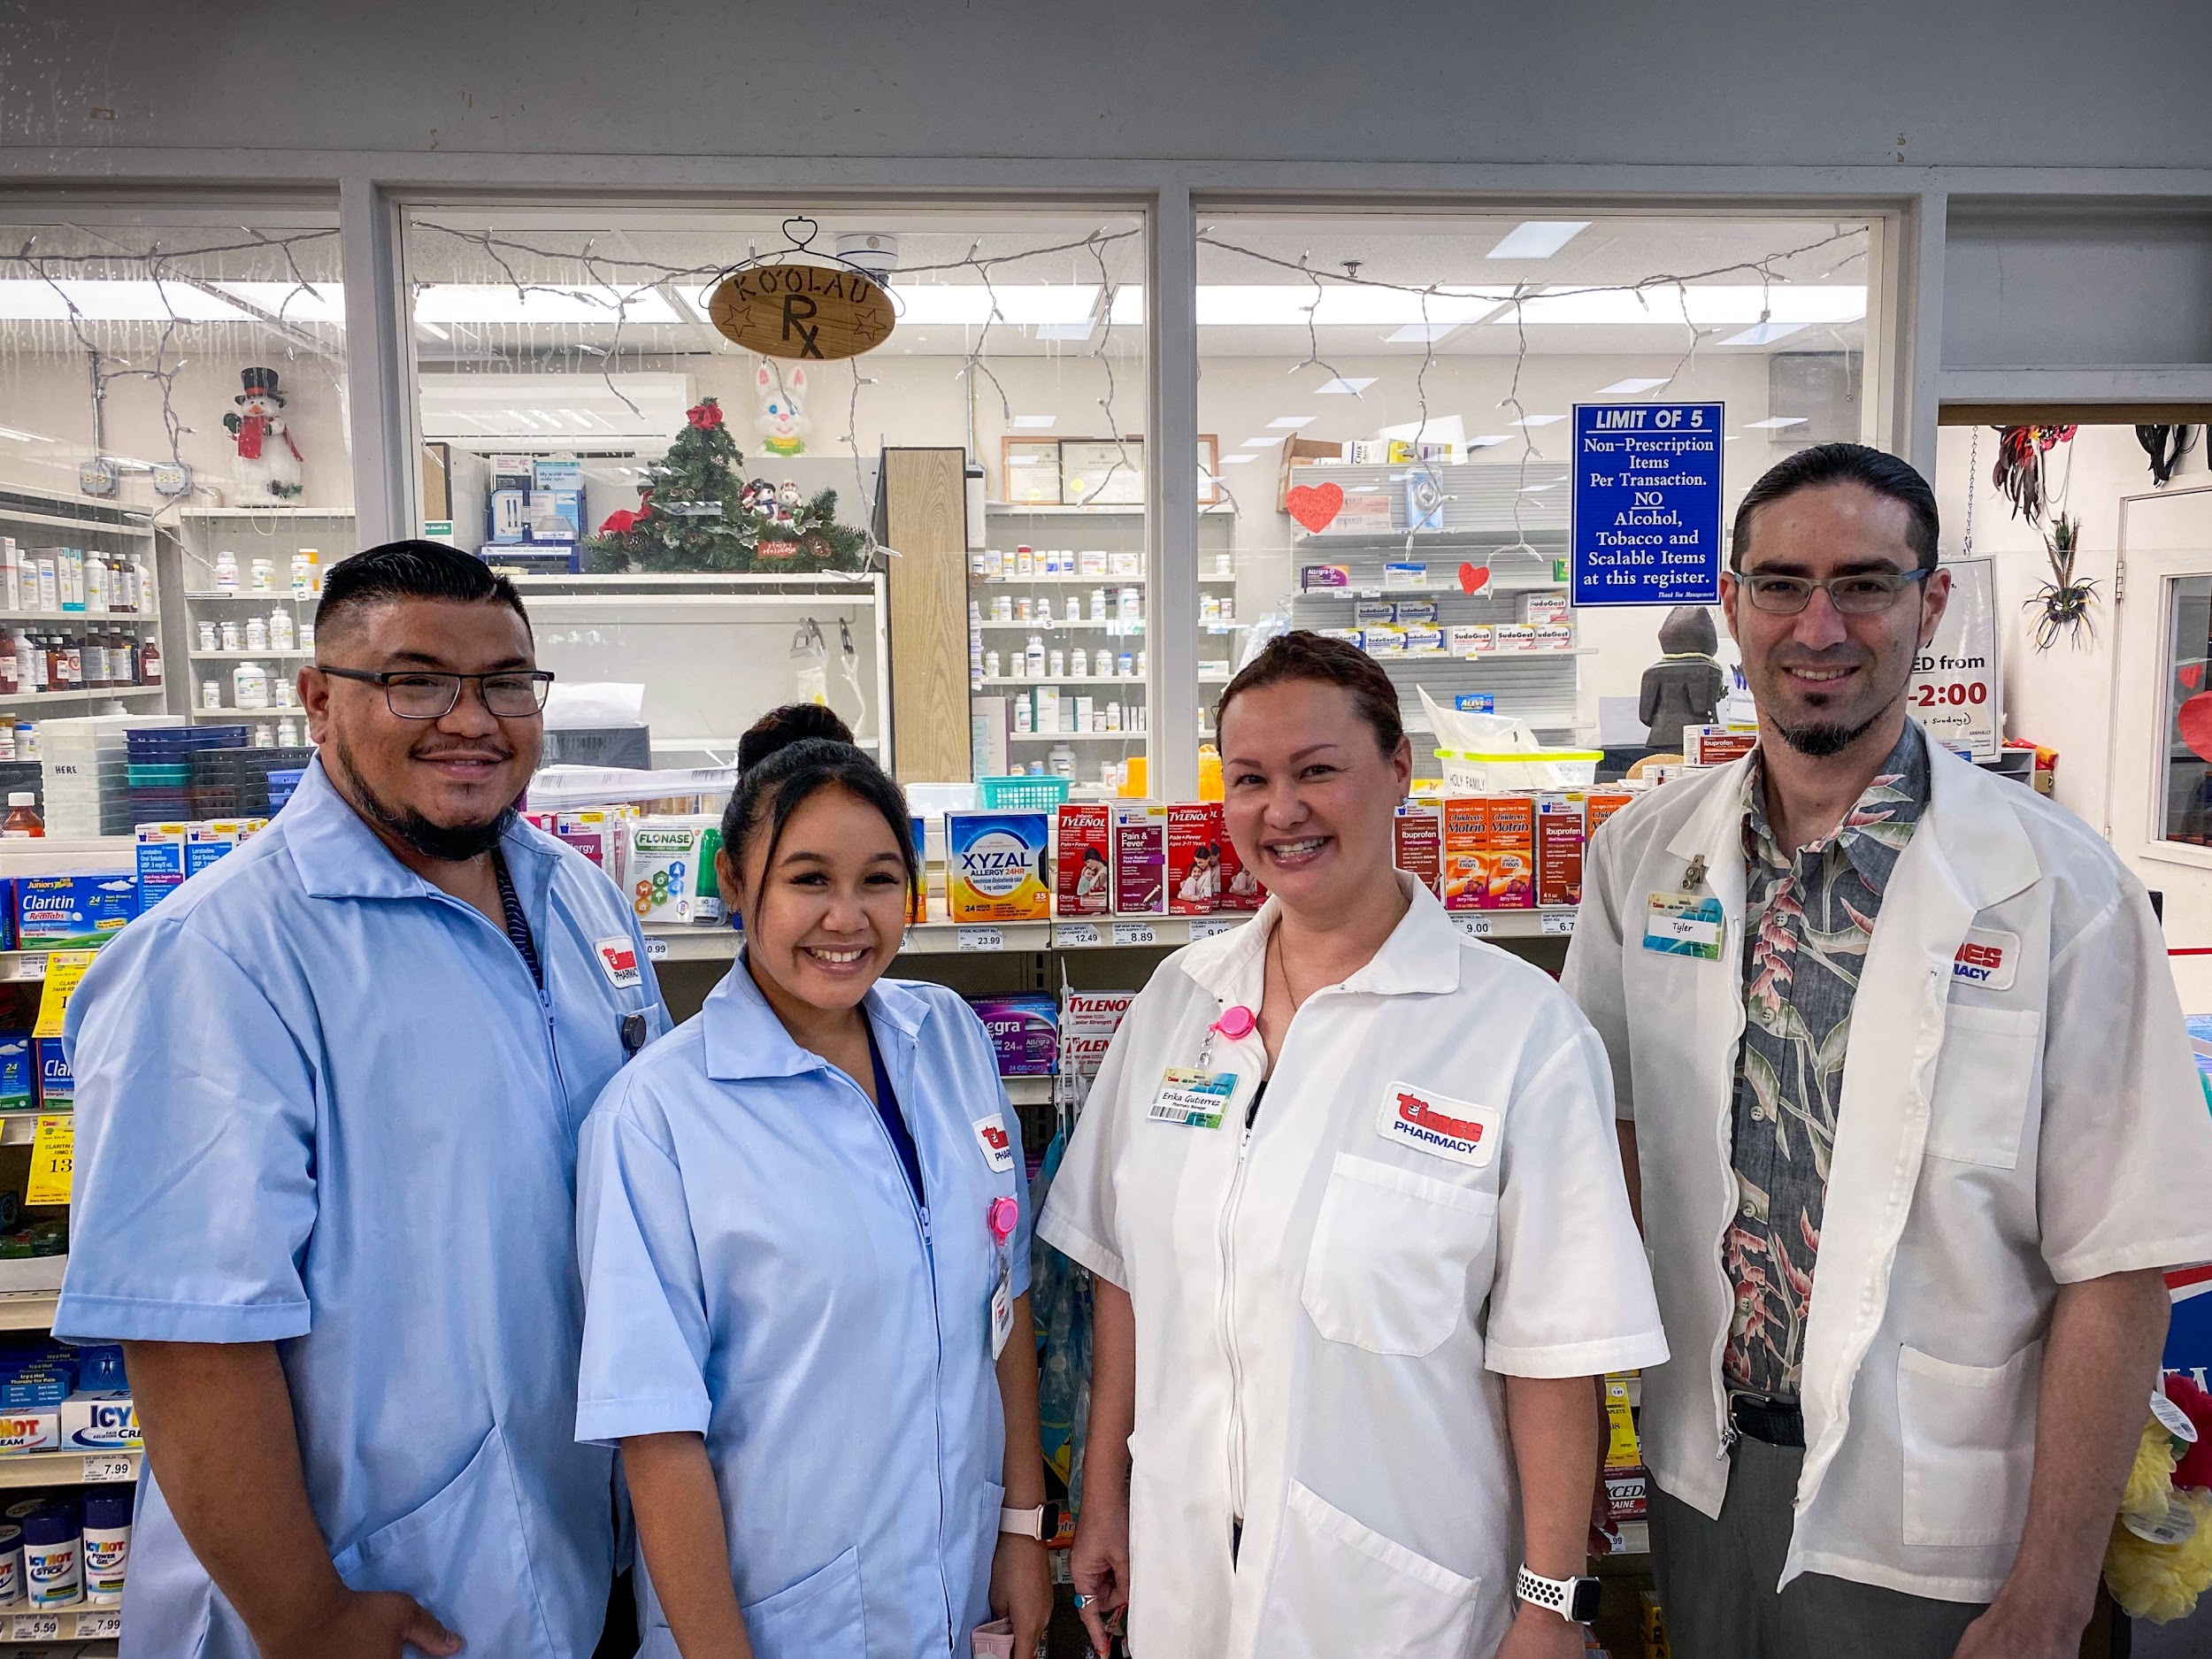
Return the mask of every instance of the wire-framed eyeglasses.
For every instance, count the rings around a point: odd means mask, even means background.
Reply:
[[[1889,610],[1909,586],[1924,580],[1934,572],[1928,567],[1902,572],[1866,572],[1818,580],[1797,576],[1756,572],[1737,573],[1736,580],[1747,594],[1753,608],[1770,614],[1789,615],[1803,611],[1816,589],[1824,589],[1833,608],[1842,615],[1872,615]]]
[[[476,681],[486,710],[496,718],[530,718],[542,712],[556,675],[550,671],[507,670],[470,674],[416,671],[368,672],[319,664],[314,665],[325,675],[381,686],[390,712],[401,718],[431,721],[447,717],[458,703],[463,681]]]

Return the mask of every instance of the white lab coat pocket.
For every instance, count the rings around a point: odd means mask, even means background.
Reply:
[[[1455,1332],[1467,1310],[1471,1270],[1478,1256],[1494,1241],[1497,1195],[1340,1152],[1336,1156],[1322,1202],[1304,1271],[1302,1302],[1322,1336],[1379,1354],[1417,1356],[1432,1352]]]
[[[1903,1462],[1902,1539],[1907,1545],[1991,1546],[2016,1542],[2023,1533],[2027,1512],[2042,1342],[2032,1342],[2000,1366],[1982,1367],[1941,1360],[1906,1345],[1901,1348],[1897,1380]]]
[[[756,1659],[864,1659],[866,1649],[864,1615],[856,1549],[849,1548],[827,1564],[772,1595],[740,1609]]]
[[[2007,1010],[1954,1003],[1947,1010],[1944,1039],[1938,1062],[1925,1153],[1932,1156],[2004,1169],[2016,1168],[2039,1053],[2042,1015],[2036,1010]]]
[[[479,1655],[562,1654],[549,1634],[526,1554],[522,1511],[503,1434],[495,1425],[459,1473],[424,1503],[335,1555],[333,1563],[340,1578],[355,1591],[396,1591],[409,1594]]]
[[[1478,1610],[1479,1579],[1462,1576],[1374,1531],[1294,1480],[1289,1486],[1281,1535],[1253,1651],[1280,1659],[1460,1659],[1470,1651]]]

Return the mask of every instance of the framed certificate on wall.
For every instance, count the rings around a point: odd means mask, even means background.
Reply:
[[[1060,499],[1064,505],[1144,505],[1146,495],[1142,438],[1131,437],[1121,440],[1062,440],[1060,443]]]
[[[1060,444],[1057,439],[1006,436],[1002,439],[1002,498],[1009,503],[1025,505],[1056,505],[1062,503]]]

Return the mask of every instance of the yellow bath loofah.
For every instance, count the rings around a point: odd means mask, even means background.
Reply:
[[[2127,1615],[2163,1624],[2185,1617],[2195,1609],[2200,1595],[2212,1582],[2212,1494],[2198,1490],[2174,1493],[2173,1500],[2187,1509],[2196,1523],[2193,1535],[2177,1545],[2161,1546],[2139,1538],[2122,1523],[2115,1524],[2105,1560],[2105,1578],[2115,1601]]]
[[[2178,1459],[2174,1442],[2165,1429],[2154,1418],[2144,1428],[2120,1505],[2120,1515],[2154,1524],[2167,1514],[2171,1479]]]

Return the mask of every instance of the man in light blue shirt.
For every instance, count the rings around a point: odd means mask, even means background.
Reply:
[[[106,946],[71,1002],[65,1035],[78,1084],[77,1212],[56,1334],[123,1343],[148,1450],[123,1617],[124,1655],[242,1659],[398,1659],[402,1653],[587,1659],[600,1634],[615,1556],[609,1453],[573,1442],[582,1310],[571,1218],[578,1128],[604,1083],[667,1021],[630,907],[590,861],[519,821],[512,810],[540,757],[545,685],[517,592],[477,560],[430,542],[379,547],[333,569],[318,613],[317,662],[299,675],[319,760],[268,829],[173,894]]]

